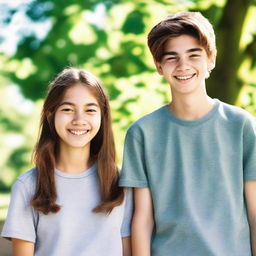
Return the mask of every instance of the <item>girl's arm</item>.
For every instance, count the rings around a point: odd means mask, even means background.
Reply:
[[[251,238],[252,255],[255,256],[256,256],[256,199],[255,201],[256,195],[256,181],[254,180],[250,181],[246,181],[245,184],[245,196],[247,207],[247,212],[249,221]]]
[[[134,201],[135,207],[134,214],[132,222],[132,256],[151,256],[151,238],[154,225],[153,209],[152,202],[151,193],[149,188],[134,188]]]
[[[12,255],[15,256],[33,256],[34,254],[34,243],[32,242],[27,241],[19,239],[16,239],[12,238]]]
[[[123,252],[123,256],[129,256],[133,255],[131,253],[131,238],[129,237],[123,237],[122,240]]]

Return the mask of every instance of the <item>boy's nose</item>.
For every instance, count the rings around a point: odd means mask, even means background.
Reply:
[[[189,66],[186,60],[187,59],[181,58],[180,58],[178,62],[178,64],[177,69],[181,71],[189,70]]]

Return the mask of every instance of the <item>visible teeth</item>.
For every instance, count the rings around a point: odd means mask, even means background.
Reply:
[[[86,131],[88,130],[80,130],[82,131],[74,130],[69,130],[72,134],[77,135],[82,135],[88,132]]]
[[[188,75],[190,76],[177,76],[175,77],[181,80],[185,80],[189,79],[193,77],[193,75]]]

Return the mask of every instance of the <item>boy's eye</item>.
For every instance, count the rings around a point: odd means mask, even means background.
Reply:
[[[197,58],[201,56],[197,54],[193,54],[189,56],[192,58]]]
[[[169,61],[175,60],[178,58],[176,57],[170,57],[166,58],[166,60],[171,60]]]

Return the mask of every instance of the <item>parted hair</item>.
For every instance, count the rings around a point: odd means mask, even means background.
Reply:
[[[215,59],[217,54],[215,38],[215,34],[212,26],[210,22],[199,12],[179,12],[168,16],[151,29],[148,35],[148,46],[155,61],[160,62],[163,56],[165,45],[168,40],[174,37],[177,37],[181,35],[190,35],[197,39],[199,43],[205,50],[208,56]]]
[[[34,151],[33,158],[36,170],[36,188],[34,196],[31,201],[31,204],[35,210],[39,211],[45,214],[58,212],[61,208],[56,202],[57,196],[56,186],[54,173],[56,161],[59,153],[59,138],[55,129],[54,122],[55,113],[65,94],[68,89],[77,84],[81,84],[88,88],[95,97],[100,107],[101,113],[101,125],[99,131],[90,143],[90,160],[97,163],[97,170],[100,184],[101,202],[92,211],[99,212],[110,213],[114,207],[120,205],[124,198],[124,189],[118,186],[119,170],[116,164],[116,156],[114,140],[111,124],[111,118],[109,102],[107,95],[102,85],[96,77],[86,70],[70,67],[65,69],[50,83],[48,92],[42,109],[40,127],[38,139]]]

